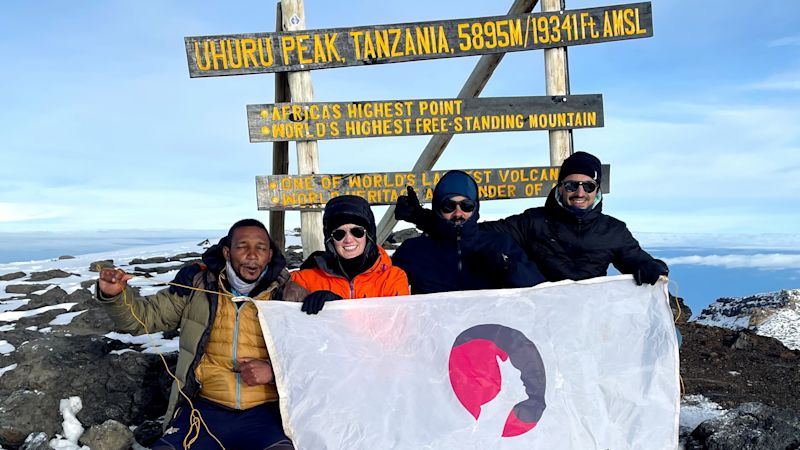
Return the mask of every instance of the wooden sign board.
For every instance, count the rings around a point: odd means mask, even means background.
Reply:
[[[356,195],[364,198],[372,205],[386,205],[395,204],[399,195],[405,195],[407,185],[415,188],[421,202],[431,202],[434,186],[448,170],[419,172],[397,172],[327,175],[323,174],[305,175],[276,175],[256,177],[258,210],[294,210],[321,209],[330,198],[342,195]],[[480,201],[505,199],[545,197],[556,183],[559,171],[559,166],[482,169],[468,169],[464,171],[470,174],[478,184]],[[602,165],[601,192],[609,193],[610,165]]]
[[[602,94],[592,95],[508,97],[456,99],[432,99],[322,103],[284,103],[247,106],[247,112],[250,141],[254,143],[260,142],[334,139],[435,134],[450,134],[515,131],[567,129],[603,126]]]
[[[649,37],[653,35],[651,2],[628,4],[554,12],[524,14],[425,22],[297,31],[184,37],[190,77],[202,77],[297,71],[478,55],[551,48]]]

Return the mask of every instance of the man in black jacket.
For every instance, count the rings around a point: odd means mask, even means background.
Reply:
[[[450,171],[438,181],[433,193],[432,233],[407,240],[393,253],[393,264],[404,270],[408,277],[412,294],[509,287],[529,287],[544,281],[544,277],[520,247],[506,234],[478,229],[479,206],[477,185],[471,176],[462,171]]]
[[[661,275],[667,275],[668,269],[664,262],[654,258],[642,249],[633,237],[624,222],[602,213],[602,194],[599,189],[601,178],[601,162],[594,156],[585,152],[576,152],[564,161],[559,172],[558,184],[549,193],[544,207],[536,207],[498,221],[481,223],[481,229],[500,232],[511,236],[525,251],[529,259],[533,261],[549,282],[567,279],[580,280],[606,275],[610,263],[622,273],[633,275],[637,284],[655,284]],[[414,223],[426,232],[434,232],[432,212],[421,207],[411,188],[408,196],[400,196],[394,216],[399,220],[406,220]]]

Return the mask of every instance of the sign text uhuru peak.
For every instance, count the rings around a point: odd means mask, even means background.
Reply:
[[[422,202],[431,202],[433,189],[446,170],[418,172],[392,172],[330,175],[324,174],[256,176],[258,206],[259,210],[278,210],[321,209],[331,198],[341,195],[356,195],[366,199],[371,205],[387,205],[396,203],[398,196],[406,194],[406,186],[414,187]],[[546,196],[557,181],[559,170],[557,166],[479,169],[468,169],[464,170],[474,178],[479,187],[479,196],[482,201],[504,199],[540,197]],[[609,192],[610,172],[610,165],[602,165],[603,172],[601,190],[605,193]]]
[[[388,25],[286,32],[186,37],[185,42],[190,77],[219,76],[305,70],[508,52],[605,42],[617,40],[652,37],[652,17],[651,4],[647,2],[567,11]]]
[[[474,133],[487,132],[567,129],[603,126],[602,96],[598,94],[587,95],[471,98],[467,99],[428,99],[326,103],[285,103],[247,106],[248,123],[251,142],[264,142],[294,140],[309,140],[412,135]]]

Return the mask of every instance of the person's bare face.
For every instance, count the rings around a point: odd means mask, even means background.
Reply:
[[[259,227],[253,226],[244,226],[236,229],[233,234],[230,247],[223,247],[223,253],[226,260],[230,261],[233,268],[236,273],[243,281],[251,283],[257,280],[271,260],[272,254],[269,235],[266,231]]]

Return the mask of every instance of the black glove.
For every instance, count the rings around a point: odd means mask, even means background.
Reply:
[[[472,271],[480,274],[484,274],[491,279],[497,281],[497,285],[502,285],[502,281],[508,273],[511,267],[511,261],[508,256],[491,247],[483,247],[465,254],[465,260]]]
[[[401,220],[417,224],[414,220],[420,213],[419,211],[423,209],[420,203],[417,195],[413,187],[407,185],[407,195],[402,195],[398,197],[396,204],[394,215],[396,220]]]
[[[330,301],[341,300],[342,297],[330,291],[325,290],[321,290],[310,293],[303,301],[301,311],[305,312],[310,315],[312,314],[316,314],[323,309],[325,302]]]
[[[659,279],[661,275],[665,275],[668,273],[664,266],[660,261],[654,260],[650,260],[639,265],[633,273],[634,279],[637,285],[647,284],[654,285]]]
[[[415,191],[412,186],[407,186],[407,191],[408,195],[402,195],[398,197],[394,215],[396,220],[403,220],[414,224],[419,229],[426,233],[431,233],[435,231],[438,216],[434,211],[422,207]]]
[[[171,283],[174,283],[186,286],[192,286],[194,277],[201,271],[206,269],[206,265],[199,263],[193,263],[181,268]],[[186,296],[190,295],[191,289],[184,287],[169,285],[169,292],[181,296]]]

